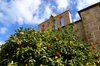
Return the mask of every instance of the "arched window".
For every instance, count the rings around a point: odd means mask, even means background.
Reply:
[[[45,24],[43,24],[42,27],[43,30],[45,30]]]
[[[64,26],[63,17],[61,20],[61,26]]]
[[[63,17],[64,16],[60,16],[60,26],[64,26]]]
[[[47,25],[47,27],[50,27],[50,22],[48,22]]]

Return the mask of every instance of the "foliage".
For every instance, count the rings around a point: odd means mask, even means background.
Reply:
[[[100,66],[99,61],[100,61],[99,59],[100,53],[99,55],[99,50],[97,50],[97,46],[92,44],[93,43],[89,44],[83,43],[76,35],[79,29],[75,30],[73,29],[74,23],[70,24],[72,25],[67,25],[62,29],[61,27],[57,29],[54,28],[54,23],[52,29],[49,29],[46,31],[37,32],[33,29],[35,28],[25,28],[25,30],[23,30],[23,27],[18,28],[20,29],[15,30],[16,33],[11,35],[9,33],[10,37],[5,41],[6,43],[2,45],[1,44],[0,57],[0,65],[3,66],[21,66]],[[53,24],[55,21],[55,17],[53,20]],[[95,53],[94,51],[95,49]]]

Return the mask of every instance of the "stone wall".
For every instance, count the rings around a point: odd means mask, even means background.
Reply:
[[[79,11],[78,12],[81,18],[81,20],[75,22],[74,30],[75,28],[76,30],[79,26],[80,29],[78,33],[77,32],[77,36],[81,38],[83,42],[89,42],[87,43],[94,42],[94,44],[100,44],[100,2],[98,3],[97,3],[91,6]],[[52,25],[52,18],[55,17],[57,22],[57,27],[58,29],[61,25],[61,18],[63,18],[64,22],[64,26],[69,24],[72,23],[71,16],[71,14],[69,10],[66,10],[66,11],[58,15],[55,14],[56,16],[51,15],[50,19],[49,19],[46,21],[38,25],[38,31],[40,31],[44,29],[45,29],[46,32],[46,28],[50,28]]]
[[[75,29],[80,28],[77,34],[78,37],[82,39],[83,42],[86,42],[87,41],[84,28],[83,25],[82,20],[77,21],[75,23],[74,30],[77,30]]]
[[[71,14],[69,10],[66,10],[66,11],[59,14],[60,15],[55,16],[57,24],[57,28],[59,28],[61,25],[61,18],[63,18],[64,25],[66,25],[72,23]],[[52,20],[54,16],[55,15],[51,15],[51,17],[47,20],[38,25],[38,31],[42,31],[43,29],[46,30],[46,29],[51,27],[53,24],[52,25]]]
[[[100,4],[99,6],[100,1],[99,3],[94,5],[95,6],[90,6],[92,7],[81,11],[79,11],[79,13],[81,17],[83,25],[85,32],[86,38],[88,42],[94,42],[96,44],[100,44]]]

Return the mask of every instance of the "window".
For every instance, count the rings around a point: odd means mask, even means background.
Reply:
[[[60,26],[64,26],[63,17],[64,16],[60,16]]]
[[[61,26],[64,26],[63,18],[61,18]]]
[[[45,24],[43,24],[42,29],[45,30]]]
[[[47,25],[47,27],[50,27],[50,22],[48,22]]]

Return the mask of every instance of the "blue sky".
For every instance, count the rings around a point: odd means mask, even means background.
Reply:
[[[72,21],[76,21],[80,19],[80,18],[77,12],[78,11],[85,8],[98,2],[100,2],[100,0],[0,0],[0,45],[5,43],[4,41],[8,39],[9,38],[9,34],[13,34],[15,33],[14,30],[20,28],[18,27],[23,27],[24,29],[26,28],[30,28],[28,27],[34,28],[37,32],[38,28],[38,24],[39,24],[48,19],[49,19],[49,18],[53,12],[54,13],[59,14],[64,11],[68,9],[69,11],[70,9],[72,20]]]

